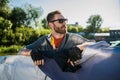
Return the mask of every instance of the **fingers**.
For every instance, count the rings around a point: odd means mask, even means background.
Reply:
[[[75,61],[71,61],[69,58],[67,62],[70,63],[74,68],[74,66],[79,64],[80,60],[81,59],[79,59]]]
[[[75,66],[76,65],[80,64],[80,59],[79,59],[75,61],[74,62]]]
[[[70,63],[74,68],[75,65],[73,61],[70,61]]]
[[[72,62],[69,58],[67,62],[68,63],[69,63],[74,67],[75,66],[73,62],[73,60]]]
[[[37,66],[44,65],[44,59],[39,60],[35,61],[34,60],[34,64]]]

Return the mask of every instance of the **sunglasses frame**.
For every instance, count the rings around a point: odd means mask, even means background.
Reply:
[[[59,21],[57,22],[62,23],[64,23],[62,22],[69,20],[67,19],[58,19],[50,21],[51,22]]]

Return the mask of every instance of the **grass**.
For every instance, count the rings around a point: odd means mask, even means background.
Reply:
[[[11,45],[13,46],[7,46],[9,47],[4,46],[0,46],[0,56],[12,55],[16,55],[23,46],[15,45]]]

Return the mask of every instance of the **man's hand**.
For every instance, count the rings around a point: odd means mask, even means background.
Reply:
[[[68,61],[67,62],[71,64],[73,66],[75,66],[78,62],[79,64],[79,62],[82,57],[82,49],[81,51],[78,47],[74,47],[68,50]]]
[[[80,60],[81,59],[79,59],[75,61],[71,61],[69,58],[67,62],[68,63],[72,66],[74,67],[75,66],[79,64]]]
[[[25,50],[22,50],[21,54],[25,56],[30,56],[31,50],[23,49]]]
[[[39,51],[36,49],[35,49],[31,51],[31,57],[33,61],[36,66],[44,65],[44,61],[43,54]]]
[[[42,59],[40,60],[34,61],[34,63],[37,67],[38,66],[44,65],[44,59]]]

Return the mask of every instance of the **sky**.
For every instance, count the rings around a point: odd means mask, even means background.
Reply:
[[[120,27],[120,0],[10,0],[10,5],[13,6],[19,6],[19,7],[24,5],[27,4],[25,3],[30,4],[36,7],[42,7],[43,11],[43,13],[42,17],[45,18],[46,18],[47,14],[52,11],[56,10],[60,10],[64,16],[65,17],[68,19],[68,23],[70,24],[74,24],[76,22],[80,23],[78,24],[84,27],[87,26],[87,23],[86,23],[88,19],[91,15],[95,15],[98,14],[102,17],[103,21],[103,23],[101,27],[107,27],[111,28]]]

